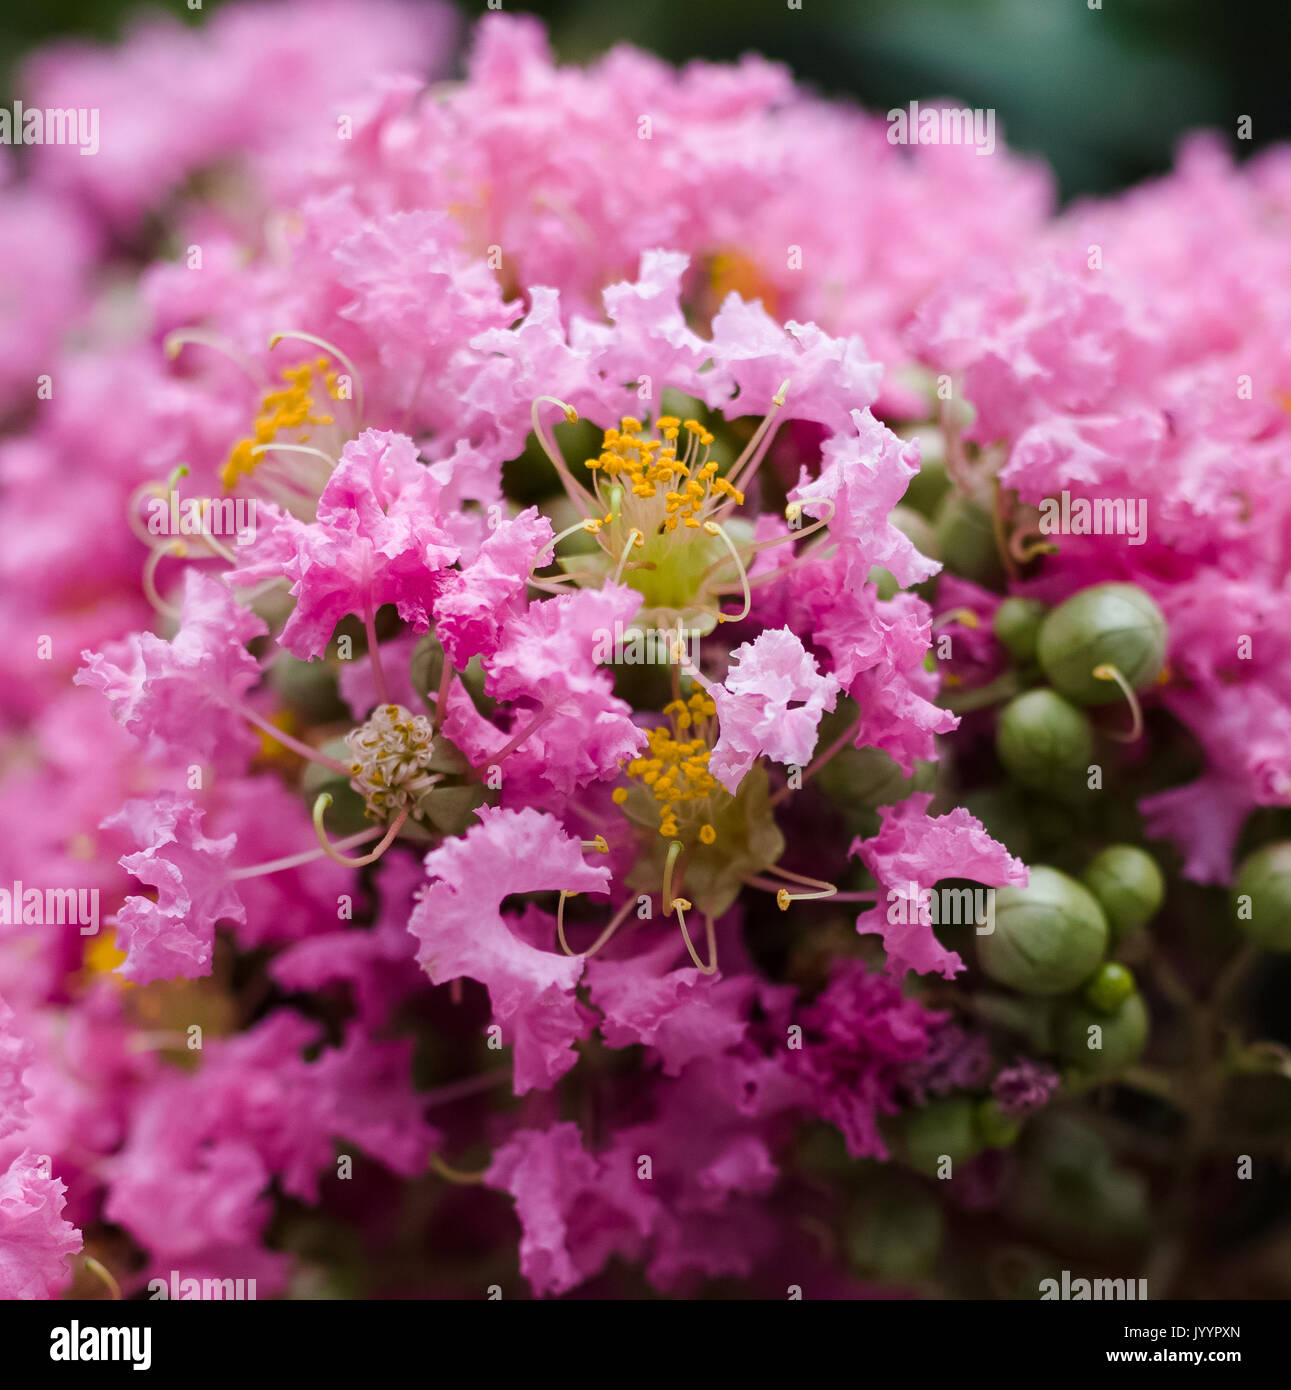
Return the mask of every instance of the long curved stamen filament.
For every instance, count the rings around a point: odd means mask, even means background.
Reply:
[[[1132,726],[1128,733],[1117,733],[1109,731],[1109,736],[1120,742],[1131,743],[1136,741],[1142,736],[1144,727],[1141,705],[1133,688],[1116,666],[1110,663],[1103,663],[1093,669],[1092,674],[1097,679],[1115,681],[1123,693],[1130,707],[1132,715]]]
[[[579,418],[573,407],[555,397],[541,396],[535,399],[531,407],[531,422],[533,432],[540,446],[557,472],[568,495],[586,518],[591,515],[589,501],[593,500],[586,487],[577,481],[569,469],[565,459],[542,423],[539,412],[539,406],[545,403],[552,404],[562,410],[568,423],[576,423]]]
[[[544,554],[549,552],[552,558],[543,564],[555,563],[555,548],[562,541],[579,530],[593,536],[599,535],[603,523],[600,519],[588,517],[564,529],[554,537]],[[542,578],[537,577],[535,571],[540,566],[536,565],[530,570],[527,583],[548,593],[557,594],[567,591],[557,587],[563,584],[576,583],[578,576],[571,573]]]
[[[819,880],[791,873],[776,866],[769,866],[768,872],[779,874],[782,880],[788,880],[792,883],[810,885],[814,891],[790,892],[783,881],[779,882],[759,875],[750,875],[743,880],[746,884],[774,893],[780,911],[787,911],[792,902],[839,897],[839,892],[835,885]],[[874,895],[863,895],[868,899],[872,899]]]
[[[720,524],[711,520],[702,524],[705,532],[720,538],[728,549],[737,569],[741,584],[743,599],[743,607],[740,613],[736,614],[719,613],[719,621],[724,622],[740,621],[747,616],[751,610],[751,594],[748,575],[736,546]]]
[[[1040,555],[1059,552],[1060,547],[1055,543],[1038,539],[1039,533],[1031,531],[1017,531],[1009,538],[1009,548],[1014,557],[1023,565]]]
[[[644,535],[638,528],[632,528],[629,534],[627,542],[621,554],[611,582],[615,585],[619,583],[629,555],[634,546],[641,547],[644,543]]]
[[[980,626],[980,618],[974,611],[966,607],[959,607],[947,610],[940,614],[932,621],[931,630],[936,630],[940,627],[955,623],[974,630]]]
[[[568,956],[580,955],[585,958],[590,957],[595,954],[611,939],[627,916],[636,899],[629,898],[614,915],[593,944],[581,953],[574,952],[569,946],[565,935],[564,916],[564,905],[567,898],[577,896],[576,893],[561,890],[557,914],[557,934],[560,947],[563,953]]]
[[[251,451],[252,455],[258,457],[270,452],[287,452],[316,457],[327,465],[330,471],[334,471],[338,461],[323,451],[311,446],[305,445],[273,442],[254,446]]]
[[[770,539],[756,544],[755,549],[761,551],[789,541],[800,540],[829,525],[837,511],[833,500],[823,497],[810,497],[787,504],[785,511],[786,519],[791,523],[802,515],[805,505],[812,503],[829,508],[827,514],[817,518],[809,525],[800,529],[791,529],[787,535]]]
[[[319,764],[348,778],[352,775],[350,766],[298,740],[275,725],[247,705],[239,705],[238,710],[240,714],[264,733],[285,747],[308,760]]]
[[[455,1168],[446,1163],[437,1153],[431,1153],[429,1160],[429,1165],[436,1174],[448,1181],[457,1185],[473,1185],[482,1183],[487,1169],[476,1172],[467,1172]]]
[[[323,815],[334,802],[330,793],[322,792],[315,800],[312,817],[316,833],[324,853],[336,862],[346,867],[358,868],[374,862],[383,855],[396,838],[409,816],[409,808],[403,808],[373,850],[364,856],[352,857],[343,854],[328,839],[322,821]]]
[[[273,333],[269,339],[269,347],[272,351],[283,339],[291,339],[308,342],[322,349],[337,360],[346,368],[354,384],[354,405],[356,418],[361,422],[364,416],[364,396],[362,380],[350,358],[329,342],[315,335],[303,331],[287,330]]]
[[[774,424],[785,403],[785,394],[790,384],[787,378],[780,386],[772,400],[772,408],[764,418],[742,453],[727,474],[727,480],[733,487],[739,484],[743,475],[745,481],[757,471],[772,440]]]
[[[156,570],[162,559],[167,557],[182,558],[187,555],[187,546],[181,541],[173,541],[165,545],[153,548],[143,566],[142,585],[145,594],[152,606],[161,614],[179,620],[183,615],[179,608],[162,599],[156,587]]]
[[[229,875],[230,880],[235,881],[267,875],[296,868],[325,856],[326,851],[320,847],[264,863],[235,869]],[[384,833],[381,827],[371,827],[332,843],[331,848],[337,851],[344,851],[371,841]]]
[[[86,1269],[97,1277],[105,1284],[109,1291],[110,1298],[115,1301],[120,1301],[123,1296],[118,1282],[112,1274],[97,1258],[87,1255],[83,1255],[83,1262]]]
[[[132,492],[127,503],[127,522],[134,534],[145,544],[151,547],[156,542],[156,533],[144,528],[138,514],[139,504],[147,497],[158,499],[168,497],[180,478],[188,476],[190,471],[186,464],[179,464],[173,469],[164,484],[153,479],[141,485]]]
[[[662,898],[664,915],[668,916],[672,912],[673,897],[672,890],[674,869],[677,861],[684,849],[682,842],[674,840],[669,845],[665,860],[663,890]]]
[[[997,551],[1010,580],[1017,580],[1019,576],[1018,562],[1011,550],[1008,542],[1007,521],[1004,504],[1004,496],[998,476],[993,476],[991,481],[992,487],[992,528]]]
[[[200,539],[217,555],[228,563],[236,565],[237,557],[205,528],[206,513],[213,504],[213,499],[208,498],[201,501],[200,508],[204,525],[204,529],[200,533]]]
[[[163,349],[169,360],[175,360],[185,345],[203,346],[218,353],[234,363],[258,384],[263,384],[264,377],[252,361],[226,340],[200,329],[180,329],[167,334],[163,342]]]
[[[704,975],[713,975],[717,969],[717,959],[714,922],[711,916],[704,914],[706,941],[709,958],[707,965],[699,958],[689,934],[683,910],[692,906],[688,900],[678,898],[673,900],[673,904],[686,948],[697,969]]]

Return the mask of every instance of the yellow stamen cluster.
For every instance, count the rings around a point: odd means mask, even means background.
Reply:
[[[732,498],[737,505],[743,504],[744,496],[725,479],[717,476],[718,465],[707,457],[715,436],[696,420],[662,415],[654,425],[659,437],[646,437],[642,423],[633,417],[622,417],[619,428],[605,431],[600,456],[585,460],[587,469],[628,486],[635,497],[652,500],[662,492],[665,504],[661,527],[670,532],[680,524],[695,530],[701,525],[703,508],[710,497]],[[685,447],[679,457],[679,440],[683,431],[688,435]]]
[[[712,749],[711,736],[715,731],[716,706],[706,694],[697,690],[688,701],[675,700],[662,710],[671,722],[650,731],[648,755],[631,760],[626,767],[627,775],[650,789],[657,804],[660,822],[659,834],[672,839],[679,834],[677,820],[678,806],[707,800],[719,786],[708,767]],[[704,844],[712,844],[717,834],[707,822],[700,829],[700,837]]]
[[[377,820],[384,820],[401,810],[412,807],[422,794],[440,780],[428,770],[433,754],[433,730],[430,720],[420,715],[414,716],[402,705],[389,704],[378,707],[364,724],[348,733],[346,741],[355,759],[350,768],[353,788],[364,796],[368,814]]]
[[[240,440],[221,469],[220,481],[226,492],[234,487],[239,479],[253,474],[262,456],[254,452],[257,446],[274,443],[284,432],[297,431],[291,442],[303,442],[308,439],[307,427],[331,425],[335,421],[330,414],[315,414],[315,394],[321,387],[332,400],[342,400],[338,376],[327,357],[321,356],[312,362],[305,362],[281,372],[285,387],[267,393],[263,398],[253,428],[252,436]]]

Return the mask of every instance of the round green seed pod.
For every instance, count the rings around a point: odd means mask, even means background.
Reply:
[[[905,1159],[916,1170],[929,1176],[936,1176],[943,1156],[948,1156],[954,1164],[966,1163],[981,1152],[982,1142],[977,1130],[974,1101],[965,1095],[934,1100],[904,1117]]]
[[[1130,993],[1111,1014],[1092,1009],[1082,1002],[1072,1003],[1061,1012],[1055,1030],[1057,1050],[1063,1059],[1081,1071],[1101,1075],[1117,1072],[1137,1060],[1146,1045],[1150,1022],[1147,1008],[1140,993]]]
[[[1093,735],[1089,719],[1082,711],[1050,689],[1036,689],[1017,696],[1001,711],[997,721],[996,751],[1002,765],[1016,782],[1031,790],[1072,801],[1083,791],[1093,752]]]
[[[1086,984],[1083,993],[1084,1001],[1089,1007],[1102,1014],[1115,1014],[1125,1000],[1135,993],[1136,985],[1133,973],[1120,962],[1105,961]]]
[[[1000,588],[1006,575],[999,555],[992,518],[988,510],[974,501],[952,492],[947,496],[938,512],[935,529],[938,551],[943,562],[950,572],[973,581],[987,588]]]
[[[1232,886],[1232,904],[1237,923],[1248,938],[1264,949],[1277,952],[1291,951],[1291,841],[1282,841],[1265,846],[1248,856],[1239,867]]]
[[[1154,859],[1145,851],[1134,845],[1114,845],[1103,850],[1090,862],[1081,879],[1099,901],[1107,917],[1115,939],[1144,925],[1161,908],[1165,891],[1164,878]]]
[[[1008,597],[997,608],[993,621],[994,634],[1018,665],[1029,665],[1035,663],[1038,635],[1047,612],[1046,605],[1034,599],[1019,597]]]
[[[1154,683],[1164,666],[1168,637],[1166,621],[1155,601],[1137,585],[1108,582],[1082,590],[1054,609],[1041,626],[1037,647],[1038,662],[1057,691],[1079,704],[1102,705],[1125,699],[1117,682],[1093,675],[1095,668],[1112,664],[1136,692]]]
[[[1050,866],[1032,865],[1028,887],[1003,887],[995,895],[995,930],[990,934],[975,936],[978,962],[991,979],[1027,994],[1043,996],[1063,994],[1077,987],[1098,966],[1108,944],[1109,928],[1098,902],[1082,885]]]

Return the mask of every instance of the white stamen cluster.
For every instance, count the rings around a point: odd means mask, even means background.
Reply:
[[[353,756],[351,785],[364,797],[369,815],[379,820],[386,820],[405,808],[411,808],[425,791],[437,784],[439,777],[428,770],[433,752],[433,732],[430,720],[424,716],[414,716],[400,704],[385,704],[378,707],[364,724],[348,733],[346,741]]]

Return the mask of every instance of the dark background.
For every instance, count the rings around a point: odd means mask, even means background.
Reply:
[[[1056,168],[1064,195],[1115,189],[1168,167],[1176,140],[1186,130],[1211,125],[1234,135],[1240,114],[1254,118],[1254,147],[1291,136],[1291,0],[1102,0],[1102,10],[1089,10],[1090,0],[801,0],[802,9],[791,10],[786,0],[533,0],[527,5],[505,2],[506,10],[526,10],[546,18],[561,58],[584,60],[618,41],[630,41],[678,62],[693,57],[728,59],[752,49],[789,64],[800,78],[825,93],[851,96],[882,111],[917,97],[952,96],[974,106],[994,107],[1010,144],[1043,155]],[[60,35],[112,37],[136,6],[128,0],[0,0],[0,90],[10,90],[13,63],[32,47]],[[189,11],[185,0],[171,0],[162,8],[197,24],[222,0],[204,0],[203,11]],[[467,17],[484,12],[483,0],[456,0]]]

